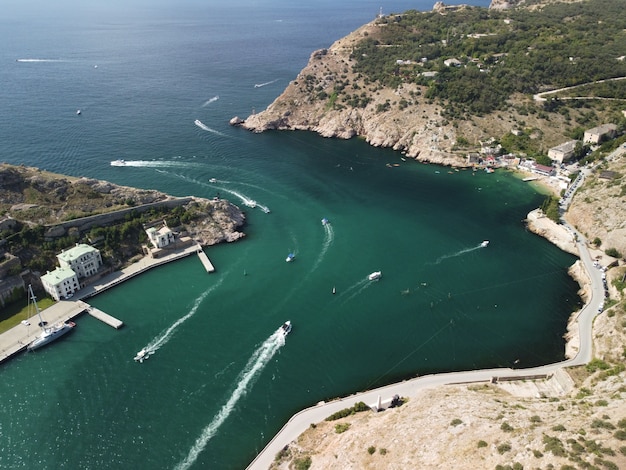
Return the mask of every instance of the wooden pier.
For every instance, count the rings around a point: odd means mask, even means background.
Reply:
[[[197,250],[198,257],[199,257],[203,265],[208,273],[214,272],[215,270],[214,266],[213,266],[208,257],[202,248],[199,246]]]
[[[117,319],[110,315],[100,310],[85,303],[86,307],[86,312],[93,317],[99,320],[116,329],[120,328],[125,324],[121,320]]]

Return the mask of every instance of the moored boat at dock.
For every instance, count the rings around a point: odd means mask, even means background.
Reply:
[[[41,334],[27,346],[27,349],[31,351],[38,349],[50,343],[71,331],[76,326],[74,322],[61,322],[51,326],[47,326],[42,317],[33,292],[32,290],[32,286],[29,285],[29,296],[39,318],[39,324],[42,330]]]

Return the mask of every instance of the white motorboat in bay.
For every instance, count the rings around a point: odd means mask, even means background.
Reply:
[[[295,258],[295,254],[293,253],[289,253],[288,256],[287,256],[285,261],[288,262],[292,262]]]
[[[116,166],[120,167],[122,166],[126,166],[126,164],[125,160],[121,159],[119,159],[117,160],[111,161],[110,164],[112,166]]]
[[[33,305],[39,318],[39,324],[42,330],[41,334],[27,346],[27,349],[32,351],[40,348],[59,338],[72,330],[76,326],[74,322],[61,322],[52,326],[48,326],[41,316],[41,313],[37,304],[36,299],[32,290],[32,286],[29,285],[29,298]]]
[[[371,281],[380,279],[382,277],[382,273],[381,271],[377,271],[372,273],[367,278]]]
[[[134,358],[134,360],[141,363],[146,359],[149,357],[148,352],[145,348],[138,352]]]
[[[281,331],[283,335],[284,336],[285,336],[290,333],[292,329],[292,325],[290,321],[286,321],[281,327]]]
[[[488,246],[489,242],[490,241],[486,240],[481,243],[481,247],[485,247]]]
[[[329,220],[327,218],[323,218],[321,221],[323,226],[324,225],[325,225],[329,224]]]

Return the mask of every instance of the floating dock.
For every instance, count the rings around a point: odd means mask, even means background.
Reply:
[[[208,273],[214,272],[215,270],[214,266],[213,266],[208,257],[204,251],[201,247],[198,247],[197,253],[203,265]]]
[[[117,319],[106,313],[92,306],[88,306],[86,310],[88,314],[97,319],[116,329],[120,328],[125,324],[121,320]]]

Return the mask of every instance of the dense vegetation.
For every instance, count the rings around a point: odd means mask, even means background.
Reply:
[[[578,3],[550,5],[533,11],[518,9],[501,11],[469,7],[444,13],[409,11],[401,15],[392,15],[380,18],[378,33],[367,36],[354,51],[355,72],[380,85],[394,88],[403,82],[412,82],[427,86],[426,98],[445,103],[448,116],[457,118],[472,114],[486,114],[507,106],[507,99],[516,93],[532,94],[549,89],[578,85],[604,79],[626,76],[626,62],[622,57],[626,49],[626,12],[622,0],[590,0]],[[623,99],[626,95],[626,81],[615,81],[584,89],[585,96],[598,96]],[[447,59],[456,59],[455,65],[444,65]],[[433,77],[423,72],[437,72]]]

